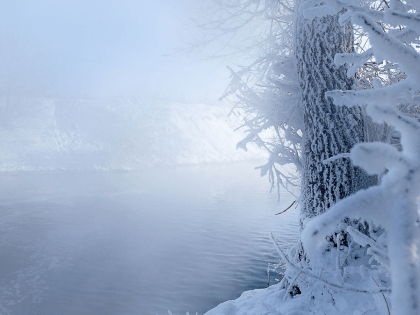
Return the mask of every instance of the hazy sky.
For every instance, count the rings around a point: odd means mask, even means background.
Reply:
[[[20,85],[21,90],[41,94],[48,90],[53,95],[99,97],[117,96],[180,101],[214,101],[223,91],[228,81],[229,74],[225,67],[226,62],[207,62],[195,60],[182,54],[172,54],[183,47],[180,36],[188,38],[190,32],[186,26],[190,14],[185,10],[188,0],[162,0],[158,1],[136,0],[16,0],[10,1],[2,0],[2,8],[0,15],[0,47],[3,53],[1,58],[10,64],[8,57],[14,60],[13,67],[19,69],[14,77],[14,86]]]

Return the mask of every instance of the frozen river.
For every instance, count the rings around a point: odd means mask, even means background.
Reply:
[[[297,239],[298,215],[294,209],[279,216],[274,216],[293,202],[295,198],[284,191],[278,204],[276,193],[270,194],[268,179],[259,177],[259,172],[252,169],[259,163],[244,163],[165,167],[132,172],[19,172],[1,173],[0,178],[0,314],[62,315],[87,314],[97,315],[116,314],[162,315],[171,310],[174,315],[197,312],[201,314],[223,301],[236,298],[245,290],[267,287],[267,264],[278,262],[277,255],[267,236],[271,231],[286,247]]]

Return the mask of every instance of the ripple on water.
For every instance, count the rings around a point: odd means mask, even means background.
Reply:
[[[8,200],[0,200],[2,211],[0,215],[0,250],[3,254],[0,259],[0,312],[7,314],[41,314],[46,315],[65,314],[166,314],[169,308],[174,314],[204,312],[221,302],[238,297],[245,290],[265,287],[267,283],[267,263],[277,263],[277,255],[269,240],[269,232],[273,232],[281,246],[288,247],[296,241],[298,228],[296,211],[291,210],[280,216],[273,215],[287,207],[294,199],[291,195],[283,194],[281,203],[277,203],[277,196],[269,194],[269,183],[256,172],[250,164],[239,163],[231,165],[213,165],[145,170],[141,172],[89,173],[75,173],[3,174],[0,183],[0,189],[8,188]]]

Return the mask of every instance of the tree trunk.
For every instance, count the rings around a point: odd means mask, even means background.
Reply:
[[[335,106],[330,98],[325,98],[325,92],[333,90],[350,90],[353,84],[353,79],[347,78],[345,66],[337,67],[334,63],[334,57],[336,53],[352,52],[353,39],[351,29],[344,30],[338,23],[338,16],[328,16],[307,21],[301,16],[296,19],[296,55],[298,78],[302,93],[301,100],[303,104],[304,114],[303,171],[301,201],[301,229],[305,219],[316,216],[324,212],[338,201],[358,191],[371,185],[371,179],[364,171],[357,167],[353,167],[349,158],[340,158],[331,162],[324,164],[324,160],[339,154],[348,153],[356,143],[364,141],[364,133],[363,129],[365,116],[364,111],[359,107],[341,107]]]

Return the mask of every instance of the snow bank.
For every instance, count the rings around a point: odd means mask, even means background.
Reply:
[[[368,268],[364,265],[369,258],[363,257],[363,249],[355,250],[354,254],[360,259],[353,259],[347,260],[348,257],[337,256],[337,249],[333,247],[328,251],[319,251],[312,261],[312,268],[300,268],[295,262],[291,263],[289,259],[294,255],[296,249],[291,249],[288,254],[289,258],[282,258],[282,268],[288,267],[284,270],[284,276],[280,283],[264,289],[259,289],[245,292],[237,299],[225,302],[204,314],[207,315],[240,315],[244,314],[251,315],[271,314],[282,315],[298,315],[317,314],[334,315],[389,314],[389,302],[384,293],[389,294],[390,290],[379,287],[383,279],[381,271],[374,268]],[[277,245],[280,257],[286,256],[283,250],[279,249],[277,241],[272,237],[273,243]],[[294,289],[296,284],[300,290]]]
[[[238,161],[256,158],[264,158],[264,153],[256,147],[248,147],[248,152],[236,149],[236,144],[245,137],[241,130],[233,132],[240,124],[240,120],[232,115],[228,118],[229,108],[221,106],[209,106],[201,104],[154,103],[123,99],[115,100],[63,100],[41,99],[15,99],[9,112],[13,112],[7,123],[0,127],[0,140],[2,144],[0,155],[0,171],[33,170],[87,170],[134,169],[156,165],[193,164],[197,163]]]
[[[363,310],[369,309],[369,314],[386,314],[386,309],[381,309],[382,313],[375,311],[375,297],[363,294],[354,293],[338,294],[335,291],[333,296],[330,290],[324,286],[318,286],[321,298],[313,299],[309,302],[306,295],[297,295],[293,297],[284,298],[286,293],[285,289],[281,289],[280,285],[275,285],[264,289],[260,289],[244,292],[238,299],[224,302],[204,315],[258,315],[266,314],[285,315],[311,315],[316,314],[335,315],[339,314],[344,315],[358,315],[363,314]]]

